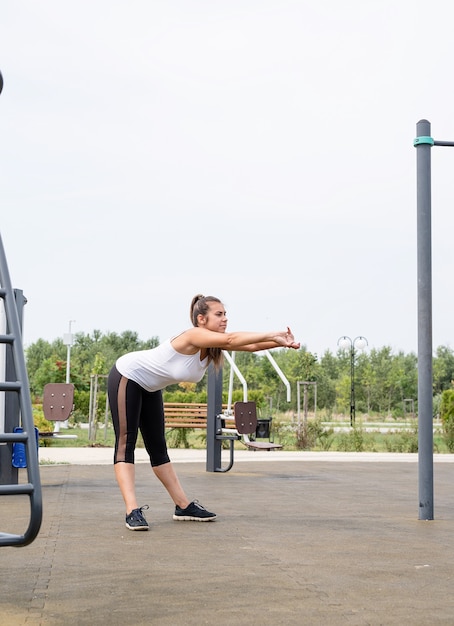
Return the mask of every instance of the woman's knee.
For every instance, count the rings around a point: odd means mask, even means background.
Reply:
[[[167,453],[167,452],[163,453],[150,455],[150,459],[152,467],[155,468],[165,464],[170,463],[170,459]]]

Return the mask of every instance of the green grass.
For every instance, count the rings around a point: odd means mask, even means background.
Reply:
[[[78,439],[56,439],[48,438],[40,439],[40,447],[89,447],[87,446],[98,447],[103,446],[110,447],[114,446],[115,439],[113,430],[111,427],[107,429],[107,437],[105,437],[104,428],[98,429],[94,441],[89,441],[89,433],[88,429],[84,429],[75,427],[77,428],[64,429],[60,429],[60,435],[76,435]]]
[[[328,427],[321,426],[319,422],[311,421],[314,432],[312,437],[303,441],[298,441],[294,425],[287,421],[276,421],[274,423],[274,441],[283,445],[284,450],[291,451],[301,450],[328,451],[400,452],[417,452],[417,432],[415,427],[409,430],[396,429],[386,433],[382,433],[378,431],[367,432],[359,425],[355,429],[340,433],[334,432]],[[77,435],[77,439],[40,439],[40,447],[114,447],[114,435],[112,427],[108,427],[106,434],[103,428],[98,428],[95,441],[89,441],[88,430],[80,428],[62,429],[61,434]],[[185,447],[195,449],[206,449],[206,430],[175,429],[167,432],[168,447]],[[434,453],[450,453],[442,434],[434,433]],[[235,448],[244,450],[244,445],[240,442],[235,442]],[[139,434],[137,446],[143,448],[143,442]]]

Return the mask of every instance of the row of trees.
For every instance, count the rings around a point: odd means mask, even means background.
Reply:
[[[328,351],[320,357],[309,352],[303,347],[299,351],[279,349],[273,351],[273,357],[291,384],[293,393],[291,402],[287,404],[285,387],[267,358],[259,353],[236,353],[236,363],[247,382],[249,399],[256,401],[263,409],[271,404],[278,411],[296,411],[296,381],[316,382],[316,396],[317,408],[331,414],[349,413],[351,377],[350,353],[340,350],[335,354]],[[357,412],[385,416],[401,417],[410,399],[417,411],[417,358],[415,354],[393,353],[389,346],[355,354],[355,395]],[[126,331],[122,334],[110,333],[104,334],[97,330],[91,334],[77,333],[71,351],[71,381],[76,386],[76,408],[86,415],[92,375],[106,375],[119,356],[127,352],[152,348],[160,343],[157,336],[143,342],[134,331]],[[51,342],[40,339],[26,349],[26,358],[32,396],[39,400],[45,385],[50,382],[65,382],[67,350],[61,338]],[[437,412],[442,392],[451,388],[454,377],[454,353],[449,347],[439,347],[434,357],[434,405]],[[165,399],[169,401],[206,401],[206,378],[197,384],[185,384],[169,387],[165,392]],[[242,399],[242,387],[237,378],[234,383],[234,399]],[[229,379],[229,366],[226,361],[223,379],[226,398]],[[309,396],[309,410],[313,407],[314,396]],[[312,384],[308,388],[311,395],[315,392]]]

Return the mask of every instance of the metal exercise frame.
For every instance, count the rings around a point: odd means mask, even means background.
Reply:
[[[23,443],[25,450],[28,482],[19,484],[17,480],[14,484],[0,484],[0,496],[25,495],[29,497],[30,503],[30,519],[28,527],[24,535],[0,532],[0,546],[24,546],[30,544],[36,537],[41,526],[42,518],[42,496],[39,469],[38,454],[29,387],[21,336],[21,329],[14,291],[11,285],[6,258],[1,237],[0,238],[0,295],[3,300],[6,317],[6,334],[0,335],[0,343],[5,344],[12,356],[13,371],[15,380],[7,380],[0,382],[0,392],[8,393],[13,392],[18,395],[22,432],[0,432],[0,444],[11,445],[15,443]]]
[[[228,472],[234,465],[234,442],[242,438],[240,434],[223,428],[223,421],[226,417],[222,412],[222,397],[223,375],[222,369],[217,372],[211,363],[208,372],[207,432],[207,449],[206,472]],[[237,375],[243,387],[243,400],[247,402],[247,383],[235,363],[234,354],[230,355],[226,350],[223,354],[230,365],[230,378],[228,411],[230,411],[233,380],[233,374]],[[291,389],[290,384],[269,351],[265,350],[261,353],[266,356],[286,387],[287,393],[287,401],[291,400]],[[222,467],[222,446],[224,441],[229,441],[229,462],[226,467]]]

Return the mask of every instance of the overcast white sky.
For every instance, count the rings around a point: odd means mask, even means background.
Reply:
[[[230,330],[275,330],[290,324],[297,338],[313,352],[336,351],[340,335],[365,335],[371,347],[417,352],[416,197],[416,122],[423,117],[431,121],[433,138],[454,141],[453,43],[449,1],[411,0],[142,0],[3,0],[0,7],[0,68],[5,81],[0,100],[0,229],[14,287],[22,289],[27,299],[24,328],[25,346],[41,338],[51,341],[67,332],[70,319],[73,332],[136,330],[142,340],[157,335],[161,340],[189,326],[188,306],[194,293],[218,295],[227,306]],[[454,230],[454,148],[432,148],[433,345],[454,345],[452,234]]]

